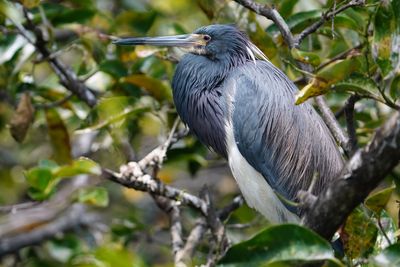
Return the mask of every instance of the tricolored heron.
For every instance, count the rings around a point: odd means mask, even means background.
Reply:
[[[284,73],[274,66],[243,32],[231,25],[210,25],[196,30],[193,34],[161,37],[125,38],[117,39],[114,43],[118,45],[146,45],[184,47],[188,52],[178,63],[172,82],[173,96],[177,111],[182,120],[197,137],[200,141],[227,159],[233,174],[248,205],[256,209],[272,222],[297,222],[303,211],[287,204],[283,198],[297,202],[298,190],[308,190],[315,173],[319,177],[311,193],[318,195],[330,181],[338,175],[343,166],[343,161],[332,135],[318,114],[309,103],[296,106],[294,97],[297,88]]]

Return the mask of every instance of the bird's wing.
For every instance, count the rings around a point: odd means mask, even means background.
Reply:
[[[314,173],[319,173],[320,177],[313,192],[319,192],[325,183],[336,176],[343,166],[342,159],[337,147],[327,127],[313,108],[307,103],[298,106],[294,105],[294,95],[297,89],[287,76],[269,62],[263,61],[257,61],[257,63],[250,62],[232,73],[229,79],[234,85],[229,97],[231,102],[230,115],[236,144],[241,154],[255,170],[261,173],[273,190],[286,199],[295,200],[297,193],[300,189],[308,189]]]

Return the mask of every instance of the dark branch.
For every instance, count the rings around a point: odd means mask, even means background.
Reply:
[[[289,27],[282,17],[276,9],[272,7],[268,7],[267,5],[262,5],[250,0],[234,0],[234,1],[248,9],[252,11],[273,21],[278,28],[288,46],[291,48],[295,47],[295,41]]]
[[[348,99],[345,104],[344,108],[344,112],[346,120],[347,130],[349,138],[350,152],[350,156],[352,156],[358,148],[355,123],[354,118],[354,109],[355,103],[361,98],[357,95],[353,95],[348,98]]]
[[[354,208],[362,202],[366,197],[392,170],[400,162],[400,113],[396,112],[376,133],[372,141],[365,148],[358,150],[348,162],[341,175],[340,179],[334,181],[318,198],[315,204],[305,216],[304,220],[304,224],[312,229],[328,240],[330,239]]]
[[[218,212],[218,217],[219,217],[221,221],[225,221],[233,211],[234,211],[240,207],[244,204],[244,200],[241,194],[240,196],[235,197],[231,203],[222,209]]]
[[[28,11],[24,8],[24,14],[27,21],[26,25],[26,29],[22,27],[17,27],[21,35],[29,42],[34,45],[37,51],[41,54],[42,58],[46,59],[50,64],[54,71],[60,79],[60,83],[65,86],[66,89],[70,91],[77,96],[88,105],[92,107],[96,105],[97,101],[96,97],[92,91],[88,88],[81,82],[73,71],[72,71],[65,65],[56,57],[52,56],[52,52],[47,48],[46,43],[47,43],[43,36],[41,29],[34,24],[30,18]],[[35,36],[35,41],[31,40],[31,39],[27,34],[26,30],[31,31]],[[17,26],[19,24],[14,24]]]
[[[229,242],[226,236],[225,232],[225,228],[217,214],[216,210],[215,210],[211,196],[207,187],[203,187],[200,194],[203,200],[207,203],[207,212],[208,216],[206,216],[206,220],[207,224],[211,231],[212,237],[210,241],[211,247],[206,266],[215,266],[217,261],[224,255],[226,251],[229,246]]]

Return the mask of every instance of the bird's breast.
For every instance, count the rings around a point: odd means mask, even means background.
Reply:
[[[223,85],[223,78],[217,69],[211,71],[210,66],[206,67],[206,62],[200,61],[192,56],[185,56],[178,65],[174,76],[172,85],[174,102],[178,113],[182,120],[198,138],[202,143],[211,148],[219,154],[226,157],[226,153],[224,119],[226,116],[226,102],[223,91],[225,88]]]

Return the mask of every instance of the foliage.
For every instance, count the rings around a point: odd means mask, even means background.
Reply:
[[[12,1],[0,0],[0,205],[5,206],[28,201],[50,201],[62,193],[63,185],[83,176],[90,180],[68,196],[72,203],[82,203],[91,211],[99,212],[106,218],[100,229],[73,229],[69,234],[57,235],[41,245],[23,248],[18,255],[0,260],[1,267],[16,262],[21,266],[171,266],[173,261],[168,233],[169,223],[146,194],[117,186],[98,178],[104,168],[117,169],[129,159],[139,159],[159,143],[168,133],[176,116],[172,101],[171,82],[176,60],[182,53],[173,49],[142,47],[117,47],[110,43],[110,36],[146,36],[188,33],[200,26],[215,23],[234,23],[244,30],[270,60],[296,82],[300,90],[295,101],[299,104],[314,96],[324,94],[344,129],[346,121],[342,113],[346,98],[353,94],[361,97],[355,107],[355,127],[359,145],[363,146],[370,140],[374,132],[400,104],[400,0],[366,1],[365,5],[344,10],[306,37],[297,48],[288,49],[277,26],[232,1],[218,0],[185,1],[181,0],[128,1],[86,0],[47,1],[29,0]],[[245,229],[227,228],[228,235],[235,245],[229,249],[220,265],[289,266],[307,262],[324,261],[325,266],[397,266],[399,261],[397,204],[400,169],[395,169],[382,186],[383,190],[371,196],[350,215],[342,230],[345,256],[336,258],[328,242],[309,230],[295,225],[272,226],[259,232],[266,225],[249,207],[241,207],[226,221],[228,225],[244,225],[254,220],[258,222]],[[212,186],[216,205],[227,203],[238,192],[221,158],[206,149],[190,134],[168,151],[166,164],[157,174],[161,180],[197,193],[204,181]],[[318,20],[335,5],[338,9],[349,1],[323,1],[266,0],[258,2],[274,5],[281,14],[294,34],[298,34]],[[58,58],[96,97],[97,103],[93,108],[61,83],[51,58]],[[23,10],[29,13],[28,18],[40,30],[50,54],[44,55],[25,38],[36,39]],[[205,262],[208,244],[203,242],[193,257],[193,264]],[[195,211],[184,210],[185,228],[195,224]],[[312,73],[305,73],[296,67],[296,61],[309,64],[315,69]],[[0,213],[0,231],[3,222]],[[20,233],[30,229],[19,229]]]

